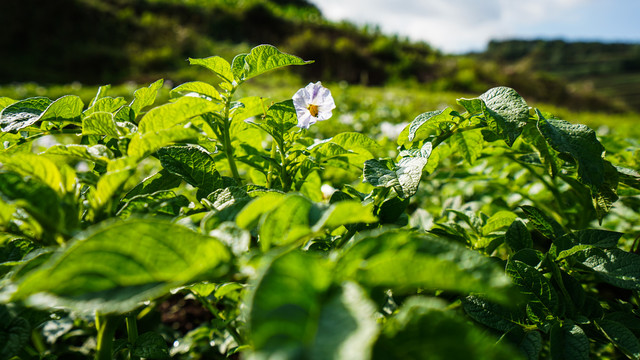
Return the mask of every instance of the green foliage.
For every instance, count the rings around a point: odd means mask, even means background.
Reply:
[[[636,162],[632,139],[605,155],[612,141],[598,138],[592,129],[557,119],[529,106],[513,88],[496,87],[473,99],[458,99],[458,107],[421,113],[398,134],[397,149],[389,138],[362,130],[379,125],[358,117],[360,129],[336,130],[321,139],[313,138],[330,127],[345,126],[329,119],[306,130],[297,127],[297,105],[291,100],[270,101],[244,94],[246,80],[283,67],[311,63],[263,44],[229,62],[220,56],[189,60],[217,77],[218,83],[188,82],[169,91],[169,101],[155,105],[163,82],[159,80],[134,92],[132,101],[108,96],[109,86],[100,87],[86,108],[77,96],[1,101],[0,198],[0,345],[1,358],[42,358],[49,356],[112,358],[216,358],[220,357],[342,359],[575,358],[639,356],[638,284],[640,280],[638,247],[629,233],[638,218]],[[54,138],[53,144],[35,140],[47,136]]]

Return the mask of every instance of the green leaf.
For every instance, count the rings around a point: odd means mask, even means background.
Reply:
[[[13,359],[27,344],[29,342],[31,330],[29,322],[25,319],[15,315],[4,305],[0,305],[0,359]]]
[[[12,300],[27,299],[32,305],[45,307],[62,306],[82,310],[92,310],[104,313],[123,313],[135,309],[141,302],[168,293],[169,289],[194,281],[206,274],[215,278],[223,273],[230,258],[228,250],[216,239],[199,234],[181,226],[164,221],[147,219],[112,222],[95,226],[76,236],[69,245],[61,249],[45,263],[22,278]]]
[[[405,157],[400,160],[393,170],[389,169],[384,162],[380,160],[372,159],[365,161],[363,171],[364,181],[376,187],[393,187],[397,194],[402,198],[409,198],[415,194],[419,185],[423,169],[427,163],[428,159],[424,157]]]
[[[220,95],[216,88],[209,84],[201,81],[194,81],[190,82],[184,83],[178,86],[171,90],[169,95],[172,99],[192,93],[204,96],[210,100],[220,100]]]
[[[259,45],[251,50],[249,54],[236,56],[233,60],[232,66],[234,78],[239,81],[244,81],[268,71],[282,67],[292,65],[303,65],[312,63],[314,61],[305,61],[299,57],[281,52],[275,47],[271,45]]]
[[[358,132],[344,132],[338,134],[329,140],[331,142],[341,146],[345,149],[350,150],[367,157],[361,163],[373,157],[373,155],[381,154],[382,148],[377,142],[366,135]]]
[[[405,301],[397,313],[387,319],[382,332],[373,349],[373,360],[391,359],[414,359],[418,360],[437,359],[459,360],[474,359],[520,359],[515,350],[502,343],[496,343],[496,339],[486,334],[479,329],[471,325],[463,318],[456,315],[453,311],[447,310],[445,303],[438,300],[416,296]]]
[[[47,185],[30,177],[24,178],[17,173],[5,171],[0,171],[0,195],[4,201],[22,208],[28,212],[38,222],[49,229],[57,229],[62,222],[63,218],[63,213],[60,207],[61,201],[57,193]]]
[[[149,195],[162,190],[169,190],[177,187],[181,184],[182,180],[179,176],[173,174],[164,169],[159,172],[146,178],[127,193],[123,200],[129,200],[138,195]]]
[[[97,100],[88,108],[82,113],[84,117],[88,116],[96,112],[103,112],[112,113],[124,106],[128,102],[122,97],[115,98],[109,97],[104,97]]]
[[[215,162],[207,151],[200,147],[190,145],[188,146],[170,146],[161,148],[157,152],[157,156],[160,161],[163,168],[175,175],[179,176],[191,185],[198,188],[199,199],[204,197],[223,185],[222,178],[216,169]]]
[[[19,101],[6,97],[0,97],[0,112],[6,107]]]
[[[153,108],[143,116],[139,123],[139,132],[142,134],[169,129],[174,126],[182,124],[194,117],[208,113],[217,111],[222,109],[222,104],[195,97],[181,97],[175,102],[166,104]]]
[[[189,200],[183,195],[177,195],[172,191],[167,190],[163,191],[159,191],[152,194],[139,195],[129,199],[115,215],[125,220],[134,213],[138,215],[151,213],[154,216],[162,215],[166,216],[175,217],[180,214],[180,209],[189,205]]]
[[[117,126],[112,113],[102,112],[95,112],[82,119],[82,135],[105,135],[116,138],[120,137],[122,135]]]
[[[284,358],[333,359],[366,359],[370,356],[372,344],[378,331],[376,322],[374,318],[375,306],[366,296],[363,290],[355,284],[347,282],[333,291],[329,291],[331,283],[331,264],[326,260],[303,253],[295,251],[276,256],[267,267],[263,269],[248,298],[250,336],[253,342],[253,354],[248,358],[253,359],[271,358],[277,356]]]
[[[482,235],[486,236],[496,231],[511,225],[516,219],[517,215],[510,211],[499,211],[490,217],[482,228]]]
[[[604,281],[615,286],[627,289],[640,290],[640,255],[624,251],[616,248],[610,249],[603,249],[591,247],[577,252],[571,256],[581,265],[594,272]]]
[[[108,161],[112,160],[114,156],[113,152],[108,148],[105,145],[99,144],[91,146],[74,144],[65,145],[59,144],[48,148],[44,153],[48,155],[56,155],[69,156],[94,162],[106,166]]]
[[[544,236],[552,240],[560,237],[565,233],[562,227],[557,221],[543,213],[542,211],[532,206],[525,205],[520,207],[523,211],[529,220],[537,230],[541,232]]]
[[[264,122],[267,127],[271,129],[268,133],[278,138],[282,138],[285,133],[297,125],[297,115],[292,100],[288,100],[271,105],[268,109]]]
[[[104,98],[108,95],[107,94],[111,88],[111,84],[109,84],[100,86],[99,87],[95,97],[90,101],[89,108],[90,108],[96,105],[98,101],[99,100]]]
[[[458,131],[451,136],[451,141],[454,151],[458,153],[466,160],[469,165],[472,165],[481,153],[483,146],[483,139],[480,131],[466,131],[462,132]]]
[[[462,300],[463,307],[466,313],[474,320],[490,328],[498,330],[502,332],[506,332],[519,326],[522,321],[516,313],[504,307],[477,296],[468,296]]]
[[[501,302],[511,301],[511,283],[505,275],[503,270],[489,259],[478,253],[457,244],[427,235],[401,231],[388,231],[381,234],[371,234],[355,242],[343,255],[339,262],[341,275],[348,279],[354,279],[365,286],[390,288],[397,294],[414,292],[415,288],[452,291],[463,293],[473,292],[486,294],[489,299]]]
[[[495,87],[482,94],[479,98],[484,101],[485,106],[483,112],[489,128],[502,137],[509,146],[512,146],[516,139],[522,132],[529,118],[529,108],[524,99],[513,89],[506,87]]]
[[[266,213],[279,206],[284,199],[284,194],[276,192],[271,192],[259,197],[255,198],[240,211],[236,218],[236,224],[243,229],[252,229],[258,226],[258,223],[261,217]]]
[[[417,142],[425,139],[429,136],[433,134],[434,130],[441,130],[453,124],[455,119],[451,112],[454,111],[450,108],[445,108],[447,109],[428,112],[418,115],[402,132],[399,136],[397,142],[400,145],[404,145],[410,143]]]
[[[523,249],[532,248],[533,244],[531,236],[525,224],[520,219],[516,219],[508,228],[505,234],[505,241],[508,246],[515,252]]]
[[[168,129],[150,132],[140,135],[134,135],[129,143],[128,152],[127,152],[129,156],[135,159],[140,159],[145,157],[163,147],[172,143],[192,139],[196,139],[199,137],[199,133],[191,128],[176,127]]]
[[[566,321],[562,324],[557,321],[551,329],[550,336],[550,351],[552,359],[563,359],[588,360],[590,357],[589,339],[581,328],[570,321]]]
[[[43,121],[71,121],[81,116],[84,104],[80,97],[73,95],[66,95],[56,100],[48,106],[46,110],[40,115],[38,120]]]
[[[158,91],[163,85],[163,79],[159,79],[145,88],[140,88],[134,92],[134,98],[130,105],[130,107],[134,112],[136,116],[140,114],[142,109],[153,104],[155,101]]]
[[[38,155],[30,153],[22,153],[18,156],[10,156],[0,153],[0,163],[4,168],[15,171],[26,176],[32,176],[62,195],[71,189],[67,189],[67,180],[63,176],[57,164],[43,155]]]
[[[619,322],[604,319],[602,320],[596,320],[596,324],[607,338],[628,357],[632,359],[640,359],[640,342],[634,333]]]
[[[209,58],[197,59],[189,58],[190,65],[197,65],[202,66],[210,70],[220,77],[224,82],[231,84],[234,80],[234,74],[232,73],[230,64],[224,59],[218,56],[207,57]]]
[[[94,210],[98,210],[113,201],[119,190],[134,172],[136,163],[132,158],[119,158],[118,159],[108,164],[107,173],[101,176],[94,191],[92,188],[91,196],[89,196],[89,202]]]
[[[483,102],[482,100],[477,98],[473,99],[469,99],[461,98],[456,100],[457,103],[465,108],[466,111],[470,114],[482,114],[483,112]]]
[[[373,214],[373,203],[364,206],[358,201],[345,200],[332,204],[328,209],[324,211],[322,216],[313,227],[313,232],[320,231],[322,228],[332,230],[343,225],[362,223],[375,223],[378,219]]]
[[[515,260],[511,260],[507,263],[506,272],[511,278],[514,284],[520,287],[523,293],[531,299],[531,303],[537,304],[541,304],[545,309],[548,314],[555,314],[558,308],[558,295],[548,279],[541,274],[537,269],[520,261]]]
[[[558,152],[567,154],[574,158],[578,165],[578,180],[592,189],[596,192],[605,183],[604,175],[605,171],[603,158],[604,148],[598,140],[594,131],[585,125],[577,124],[572,124],[563,120],[545,119],[538,111],[538,129],[552,148]]]
[[[133,347],[133,355],[136,356],[151,359],[165,359],[170,358],[169,349],[163,337],[159,334],[155,332],[147,332],[138,336]]]
[[[19,101],[5,107],[0,114],[0,125],[2,132],[14,132],[35,124],[40,118],[40,116],[52,102],[51,100],[45,97],[35,97]]]
[[[542,336],[539,331],[528,331],[518,346],[519,350],[525,354],[528,360],[538,360],[542,349]]]
[[[578,231],[574,233],[576,240],[574,241],[578,244],[591,245],[596,247],[605,248],[613,248],[617,247],[618,241],[624,234],[619,232],[597,229],[584,229]]]
[[[311,201],[301,195],[291,194],[286,196],[278,206],[265,215],[259,230],[261,248],[266,251],[273,245],[282,246],[296,241],[311,232],[310,225],[309,215],[312,205]]]

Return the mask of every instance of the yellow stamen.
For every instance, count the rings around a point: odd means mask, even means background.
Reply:
[[[312,116],[316,118],[319,112],[318,107],[317,105],[309,104],[307,108]]]

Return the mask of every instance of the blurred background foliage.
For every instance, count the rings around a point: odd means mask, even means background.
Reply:
[[[0,2],[0,21],[3,25],[3,35],[0,39],[3,55],[0,59],[0,95],[18,97],[39,95],[56,87],[51,85],[78,83],[91,86],[106,84],[142,83],[161,78],[177,83],[203,78],[203,73],[187,66],[186,59],[218,54],[229,59],[232,55],[262,43],[269,43],[305,59],[315,60],[315,64],[290,70],[291,74],[278,77],[303,83],[309,81],[338,81],[366,86],[399,85],[433,91],[478,94],[493,86],[502,85],[515,88],[529,101],[560,105],[573,110],[624,113],[640,110],[640,44],[575,43],[535,40],[492,41],[485,52],[461,55],[444,54],[425,43],[413,42],[400,36],[384,34],[375,25],[358,26],[345,22],[337,23],[326,20],[315,6],[306,0],[61,0],[54,1],[24,0]]]

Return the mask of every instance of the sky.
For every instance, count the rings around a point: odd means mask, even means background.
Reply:
[[[414,41],[423,41],[446,53],[461,53],[473,51],[483,51],[491,39],[561,39],[569,41],[640,42],[640,0],[309,0],[320,9],[325,17],[333,21],[345,20],[360,25],[378,25],[385,34],[394,34],[405,36]]]

